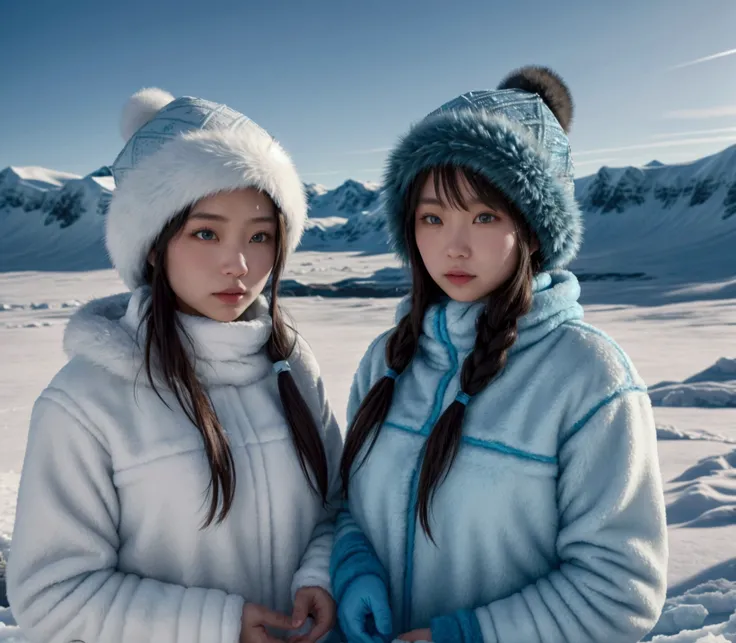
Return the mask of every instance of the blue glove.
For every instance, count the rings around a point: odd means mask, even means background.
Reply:
[[[385,584],[378,576],[371,574],[366,574],[353,579],[345,590],[338,604],[337,612],[339,623],[348,643],[383,643],[391,640],[393,627],[392,617],[387,590]]]
[[[450,614],[432,618],[430,628],[431,628],[432,640],[435,643],[483,643],[483,636],[482,631],[474,610],[470,609],[458,610]]]

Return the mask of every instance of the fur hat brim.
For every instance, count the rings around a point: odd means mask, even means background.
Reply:
[[[539,241],[544,259],[544,269],[562,268],[574,258],[582,241],[582,217],[574,197],[572,177],[559,177],[554,174],[545,152],[530,133],[506,118],[484,110],[445,110],[434,114],[414,126],[389,155],[384,176],[384,203],[391,245],[404,264],[409,262],[404,233],[405,217],[414,214],[404,212],[404,197],[412,182],[421,171],[444,165],[469,168],[483,175],[513,203],[525,217]]]
[[[288,252],[295,250],[302,236],[307,214],[307,203],[303,185],[289,156],[279,144],[262,129],[255,126],[229,130],[197,130],[188,132],[171,139],[129,171],[114,192],[107,215],[106,245],[111,260],[127,287],[132,290],[143,284],[146,260],[154,241],[166,225],[180,212],[203,198],[217,193],[252,187],[269,195],[285,216]]]

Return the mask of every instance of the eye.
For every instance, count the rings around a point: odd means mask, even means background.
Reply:
[[[216,240],[217,236],[213,230],[209,229],[201,229],[192,233],[191,235],[204,241],[211,241]]]
[[[484,224],[491,223],[499,218],[497,215],[490,213],[482,213],[475,218],[474,223]]]
[[[268,233],[264,232],[260,232],[253,235],[250,242],[257,243],[265,243],[269,241],[272,236]]]
[[[425,215],[421,216],[420,220],[430,225],[439,225],[443,222],[438,216],[430,214]]]

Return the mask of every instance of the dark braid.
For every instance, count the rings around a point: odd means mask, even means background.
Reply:
[[[329,473],[327,458],[322,438],[315,420],[295,381],[290,370],[283,370],[277,374],[278,389],[284,412],[297,453],[302,471],[312,489],[321,497],[323,505],[327,504]],[[278,303],[278,292],[286,257],[285,241],[287,232],[284,216],[279,213],[277,220],[277,251],[271,278],[271,289],[269,303],[269,312],[272,319],[272,331],[266,346],[269,357],[274,363],[287,360],[296,346],[297,331],[285,321],[281,308]]]
[[[163,229],[153,244],[151,251],[156,260],[154,264],[147,264],[145,278],[151,289],[151,301],[144,312],[139,329],[146,327],[144,366],[151,387],[162,400],[154,375],[156,370],[187,416],[200,432],[210,472],[210,505],[201,529],[208,527],[214,522],[221,523],[228,515],[234,502],[236,483],[236,470],[234,458],[226,433],[215,411],[205,387],[197,377],[194,364],[185,347],[192,344],[177,316],[176,295],[171,286],[165,269],[168,244],[184,229],[191,212],[190,206],[177,214]],[[308,482],[325,504],[328,491],[328,466],[324,446],[317,425],[291,374],[286,370],[278,375],[279,393],[302,470]],[[296,342],[296,331],[285,322],[277,301],[278,289],[286,257],[286,226],[284,215],[277,211],[276,257],[274,263],[269,311],[273,321],[273,328],[266,349],[272,361],[286,360],[291,354]]]
[[[516,223],[519,246],[519,265],[514,274],[501,286],[488,296],[485,309],[477,321],[477,334],[475,346],[464,362],[461,373],[462,391],[471,397],[482,391],[505,367],[509,349],[517,339],[517,320],[530,311],[532,299],[532,277],[540,270],[543,260],[540,253],[531,251],[532,233],[521,213],[481,175],[469,169],[443,166],[421,171],[406,192],[404,203],[404,231],[412,275],[412,304],[410,313],[403,317],[387,341],[386,364],[399,375],[407,368],[417,349],[426,310],[444,294],[428,273],[417,247],[414,220],[422,189],[428,178],[433,175],[436,194],[444,193],[452,202],[467,210],[459,184],[460,176],[464,177],[480,199],[490,203],[502,202]],[[462,436],[462,426],[466,405],[454,400],[437,421],[427,441],[419,483],[417,514],[425,533],[432,539],[429,523],[429,506],[437,487],[447,474],[457,454]],[[364,398],[347,433],[341,466],[343,492],[347,495],[353,464],[371,434],[372,440],[366,453],[358,466],[362,465],[376,441],[390,409],[395,386],[394,377],[385,375],[377,381]]]
[[[391,406],[395,385],[395,379],[384,374],[373,386],[363,399],[355,415],[347,433],[341,463],[341,475],[344,496],[347,496],[352,466],[366,441],[372,433],[371,443],[356,469],[362,465],[375,444]],[[410,312],[401,319],[386,342],[386,365],[397,374],[401,374],[407,368],[416,352],[425,313],[436,294],[433,289],[427,289],[421,275],[413,273],[412,303]]]
[[[530,311],[532,302],[532,261],[528,252],[521,251],[519,269],[498,289],[488,296],[485,308],[478,318],[476,324],[477,335],[474,347],[463,363],[460,380],[462,391],[471,397],[481,392],[505,367],[509,350],[518,337],[517,320]],[[427,441],[418,486],[417,514],[423,529],[429,538],[433,540],[429,523],[429,506],[437,489],[448,473],[457,455],[462,437],[462,428],[466,405],[455,399],[442,414],[433,428]]]

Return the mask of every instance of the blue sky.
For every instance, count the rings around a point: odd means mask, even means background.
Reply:
[[[0,28],[0,167],[34,165],[83,174],[112,162],[122,146],[118,125],[123,104],[141,86],[161,86],[175,95],[193,95],[225,103],[247,114],[277,137],[291,153],[305,181],[333,187],[348,178],[379,181],[387,149],[415,121],[445,101],[467,90],[493,88],[511,69],[529,63],[551,66],[567,80],[577,105],[571,140],[579,177],[595,171],[602,165],[642,164],[656,158],[664,162],[682,162],[712,153],[736,142],[736,3],[732,0],[618,0],[614,2],[516,0],[508,3],[489,0],[334,0],[144,1],[108,2],[37,0],[4,3]]]

